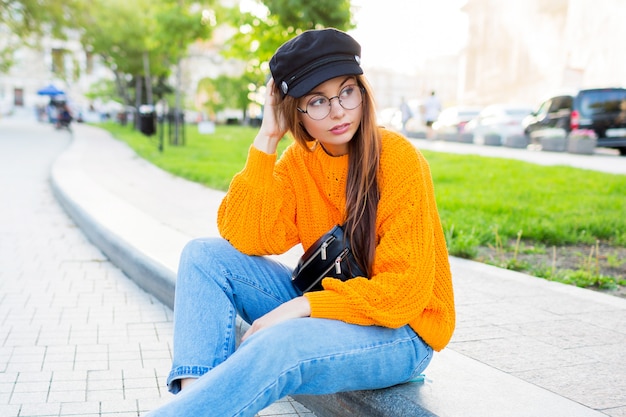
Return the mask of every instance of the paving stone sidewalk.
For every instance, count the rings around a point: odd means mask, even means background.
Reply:
[[[51,193],[48,176],[52,162],[71,142],[71,135],[35,121],[0,120],[0,255],[0,417],[78,416],[83,417],[109,416],[138,417],[172,397],[163,386],[171,361],[172,311],[140,288],[93,246],[61,208]],[[293,400],[287,399],[273,405],[260,414],[265,417],[285,417],[314,416]]]

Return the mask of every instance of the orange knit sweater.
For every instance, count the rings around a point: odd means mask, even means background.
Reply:
[[[451,338],[455,325],[455,311],[451,275],[446,245],[436,206],[432,181],[428,164],[420,152],[402,136],[383,129],[379,187],[381,193],[376,222],[378,242],[371,279],[355,278],[344,282],[329,277],[323,280],[324,291],[305,293],[311,305],[311,317],[334,319],[361,325],[376,325],[395,328],[408,324],[435,350],[442,350]],[[244,253],[254,255],[281,254],[301,242],[305,250],[333,226],[344,222],[346,180],[348,168],[348,156],[331,157],[319,146],[311,153],[295,143],[287,148],[277,163],[275,154],[269,155],[251,146],[245,168],[234,177],[218,212],[218,225],[221,235]]]

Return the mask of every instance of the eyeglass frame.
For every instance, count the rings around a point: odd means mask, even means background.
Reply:
[[[315,94],[314,97],[320,96],[326,98],[328,102],[329,109],[327,114],[323,117],[319,119],[315,119],[310,115],[308,110],[303,110],[298,105],[297,110],[301,113],[306,114],[311,120],[318,121],[323,120],[331,114],[332,108],[332,100],[337,99],[340,106],[345,110],[353,110],[357,108],[363,104],[363,96],[365,93],[365,88],[357,84],[351,84],[344,87],[340,90],[339,95],[334,96],[329,98],[322,94]],[[358,105],[352,108],[347,108],[343,106],[340,96],[343,91],[352,86],[358,87],[361,94],[361,99]],[[306,103],[307,109],[311,100],[311,99]]]

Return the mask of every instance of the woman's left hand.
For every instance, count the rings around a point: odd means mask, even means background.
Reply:
[[[306,297],[301,296],[293,299],[283,304],[261,317],[254,321],[242,338],[242,343],[250,336],[258,331],[289,319],[305,317],[309,317],[311,313],[309,301]]]

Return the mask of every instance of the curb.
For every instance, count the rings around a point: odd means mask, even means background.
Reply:
[[[140,250],[132,239],[117,232],[132,224],[132,229],[141,228],[151,232],[147,237],[159,235],[159,241],[163,241],[163,235],[168,237],[165,241],[169,251],[178,254],[189,238],[168,229],[104,190],[88,178],[80,168],[80,159],[71,154],[74,143],[54,163],[51,171],[50,182],[54,196],[91,242],[101,250],[109,259],[142,288],[169,307],[173,309],[177,264],[173,266],[171,258],[166,264],[156,255]],[[111,216],[106,216],[107,212],[124,212],[126,225],[122,224],[115,225],[110,222]]]

